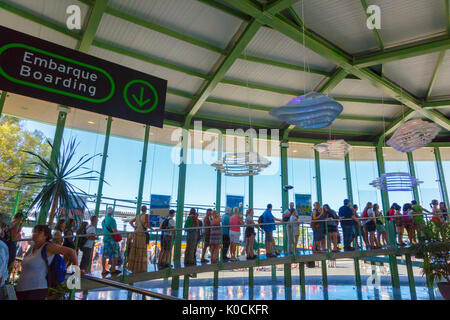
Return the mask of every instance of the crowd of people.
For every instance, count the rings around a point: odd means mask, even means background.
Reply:
[[[20,265],[21,271],[15,291],[18,299],[45,299],[48,290],[47,279],[48,266],[57,254],[63,256],[67,265],[78,265],[78,254],[82,251],[82,256],[79,266],[82,274],[90,272],[96,240],[99,239],[98,225],[98,216],[92,216],[89,223],[83,221],[76,231],[72,220],[59,219],[53,230],[47,225],[36,225],[32,232],[32,246],[23,245],[26,241],[19,242],[24,236],[21,228],[24,216],[18,212],[10,222],[8,214],[0,214],[0,299],[3,292],[2,288],[14,263],[17,251],[24,256]],[[389,245],[387,222],[393,222],[398,247],[408,245],[403,240],[404,231],[407,232],[409,244],[421,241],[422,233],[425,223],[424,213],[428,213],[435,224],[448,223],[448,212],[444,203],[433,200],[430,205],[431,211],[424,208],[414,200],[401,206],[394,202],[385,216],[378,205],[368,202],[361,214],[357,205],[352,205],[347,198],[337,212],[327,204],[321,205],[318,201],[313,204],[310,227],[313,231],[312,253],[340,252],[340,242],[339,223],[342,231],[343,251],[351,251],[363,246],[367,249],[378,249]],[[184,266],[197,265],[197,253],[200,243],[202,243],[200,263],[209,263],[206,255],[209,248],[211,263],[236,261],[242,230],[245,244],[243,252],[248,260],[256,258],[255,246],[256,228],[264,233],[265,254],[267,258],[279,256],[273,235],[277,223],[283,223],[287,242],[287,254],[295,254],[297,250],[301,224],[295,205],[291,202],[288,209],[283,212],[281,220],[272,214],[272,205],[268,204],[262,215],[255,221],[253,208],[247,210],[244,217],[238,208],[227,207],[222,217],[217,210],[208,209],[204,218],[200,219],[196,209],[192,208],[185,220],[186,246],[184,253]],[[126,252],[123,239],[118,231],[113,209],[109,207],[101,226],[103,245],[101,253],[102,276],[119,274],[121,266],[133,273],[146,272],[149,261],[147,249],[150,241],[149,231],[156,231],[151,227],[146,206],[141,206],[141,213],[129,222],[135,231],[129,235]],[[160,243],[161,250],[156,258],[159,269],[169,268],[176,229],[175,210],[170,211],[158,228],[161,232]],[[79,236],[74,239],[74,232]]]

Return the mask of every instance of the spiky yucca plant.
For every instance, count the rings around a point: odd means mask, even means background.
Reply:
[[[69,206],[76,204],[78,208],[86,208],[86,204],[78,198],[79,194],[87,196],[87,193],[73,184],[72,181],[95,181],[99,179],[99,172],[84,166],[100,154],[96,154],[92,156],[84,155],[77,161],[73,164],[73,160],[79,143],[74,139],[70,139],[66,146],[63,140],[61,152],[53,152],[53,144],[49,141],[46,142],[49,144],[53,154],[55,154],[54,161],[45,159],[38,154],[31,151],[21,150],[33,156],[33,160],[29,163],[31,167],[37,168],[33,173],[22,173],[7,179],[11,180],[15,178],[21,179],[25,185],[35,186],[39,186],[41,189],[34,199],[30,206],[29,210],[35,207],[40,208],[47,208],[51,205],[50,213],[48,223],[51,228],[58,207],[63,208],[69,208]],[[40,224],[45,221],[39,221]]]

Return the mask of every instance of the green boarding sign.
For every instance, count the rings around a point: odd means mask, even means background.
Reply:
[[[167,81],[135,70],[131,69],[34,37],[0,26],[0,89],[6,91],[89,111],[158,127],[163,126]]]

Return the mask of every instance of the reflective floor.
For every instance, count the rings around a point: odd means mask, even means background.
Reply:
[[[303,299],[308,300],[396,300],[391,286],[382,286],[377,289],[363,286],[359,295],[356,286],[346,285],[329,285],[328,290],[324,290],[323,286],[319,285],[306,285],[305,297],[302,297],[300,285],[293,285],[291,293],[282,285],[275,285],[255,286],[252,291],[248,286],[243,285],[241,286],[221,286],[215,290],[212,286],[192,287],[189,288],[189,300],[299,300]],[[89,294],[77,293],[76,299],[81,300],[141,300],[143,295],[128,292],[124,290],[106,290],[103,289],[90,291]],[[183,298],[182,288],[178,292],[174,292],[169,288],[152,288],[151,291]],[[416,287],[417,300],[431,300],[427,287]],[[410,290],[408,286],[402,286],[400,289],[401,298],[397,297],[397,299],[406,300],[411,300]],[[439,300],[443,299],[436,288],[434,292],[435,299]]]

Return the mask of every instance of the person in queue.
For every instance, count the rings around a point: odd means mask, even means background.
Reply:
[[[352,251],[356,249],[351,246],[352,237],[354,221],[356,221],[356,218],[352,209],[351,208],[350,200],[346,199],[343,201],[344,205],[340,207],[338,215],[341,219],[341,227],[343,232],[344,242],[344,251]]]
[[[187,266],[196,265],[196,255],[198,240],[198,236],[199,234],[197,229],[189,229],[185,230],[187,235],[186,240],[186,248],[184,258],[184,264]],[[185,222],[184,228],[195,228],[199,227],[198,215],[195,208],[191,208],[190,212]]]
[[[103,238],[104,247],[103,245],[102,268],[102,275],[103,277],[110,273],[113,275],[120,273],[120,271],[116,270],[117,262],[120,257],[119,245],[114,239],[113,235],[104,235]],[[113,216],[113,208],[109,207],[107,211],[106,215],[102,223],[102,233],[106,234],[109,233],[114,233],[118,232],[117,228],[117,224]],[[106,270],[106,266],[107,258],[111,267],[109,271]]]
[[[273,252],[272,248],[273,236],[273,232],[276,228],[274,224],[272,224],[276,222],[275,221],[281,222],[281,219],[275,218],[272,213],[272,204],[269,203],[266,209],[262,215],[262,223],[264,223],[265,224],[261,227],[264,231],[265,235],[265,242],[266,256],[269,257],[276,257],[277,255]]]
[[[18,300],[44,300],[47,296],[49,292],[48,288],[47,279],[48,268],[42,254],[44,244],[48,261],[50,265],[54,257],[57,254],[63,255],[64,257],[70,264],[77,265],[78,263],[76,254],[74,250],[51,242],[52,237],[50,228],[46,225],[36,225],[33,229],[32,237],[33,243],[32,247],[29,249],[22,262],[22,270],[16,288],[16,295]]]
[[[235,207],[233,210],[233,215],[231,216],[229,221],[230,229],[229,235],[231,244],[230,245],[230,260],[233,261],[237,261],[236,254],[236,253],[240,238],[240,225],[244,224],[243,220],[239,212],[239,208]]]
[[[203,244],[201,256],[201,263],[205,263],[209,262],[209,260],[205,258],[206,253],[209,246],[211,253],[210,242],[210,234],[211,230],[210,228],[206,228],[204,229],[203,238]],[[211,226],[212,220],[212,209],[208,208],[206,212],[206,215],[202,224],[206,227],[207,227]]]
[[[313,208],[311,226],[313,230],[313,250],[312,248],[313,253],[321,253],[326,250],[325,241],[325,225],[323,221],[314,221],[317,220],[325,220],[325,214],[319,202],[314,202]]]
[[[231,215],[231,209],[230,207],[226,207],[225,212],[221,219],[222,227],[222,258],[224,262],[228,261],[229,260],[228,256],[227,256],[230,244],[229,228],[228,226],[230,225],[229,222]]]

